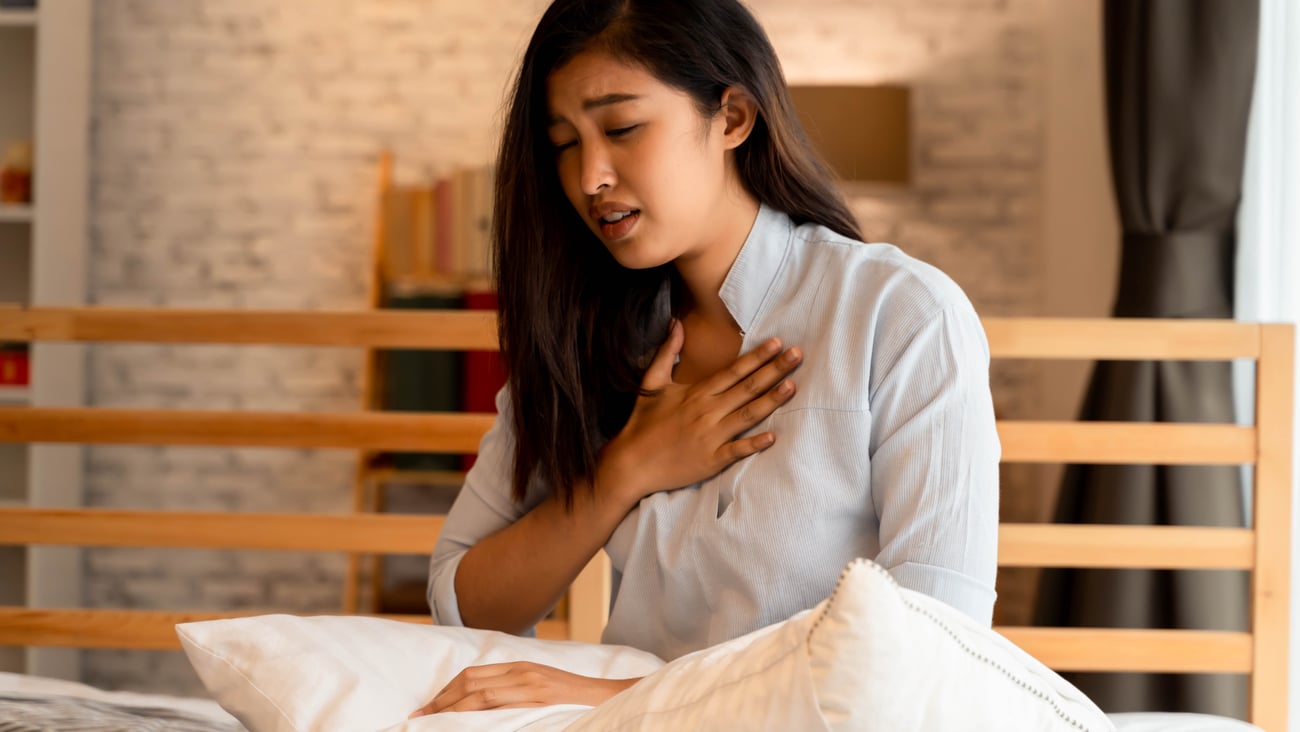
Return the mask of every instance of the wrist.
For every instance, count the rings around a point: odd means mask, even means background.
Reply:
[[[596,702],[593,706],[598,705],[611,698],[634,685],[641,678],[630,678],[628,679],[598,679],[599,683],[598,700],[592,699]]]
[[[631,510],[649,491],[638,485],[636,478],[639,471],[629,468],[623,455],[613,445],[608,445],[602,452],[592,479],[593,494],[599,501],[611,503],[621,509],[625,513]]]

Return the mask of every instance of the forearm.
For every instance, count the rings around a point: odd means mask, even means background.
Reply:
[[[582,569],[604,545],[635,502],[609,492],[597,497],[585,484],[576,490],[572,510],[567,510],[558,498],[551,497],[510,525],[476,543],[461,559],[454,582],[461,619],[465,626],[519,633],[534,625],[553,607]]]

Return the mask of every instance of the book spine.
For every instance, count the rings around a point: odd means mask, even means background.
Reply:
[[[455,412],[460,409],[462,388],[461,359],[457,352],[416,349],[391,349],[384,352],[385,373],[383,407],[394,411]],[[399,453],[391,456],[394,467],[406,470],[455,470],[461,465],[461,457],[455,454]],[[432,294],[390,296],[387,306],[396,309],[459,309],[460,298],[454,295]]]
[[[453,251],[454,244],[453,233],[454,207],[452,183],[449,178],[442,178],[436,184],[434,190],[436,205],[436,235],[437,269],[440,274],[452,276],[455,272],[453,262]]]
[[[464,377],[461,410],[471,413],[496,413],[495,396],[506,383],[505,369],[499,353],[495,351],[467,351],[462,354],[462,370]],[[489,290],[472,289],[466,292],[464,299],[465,310],[484,310],[495,311],[497,307],[497,295]],[[467,454],[462,457],[462,469],[469,470],[477,459],[475,454]]]

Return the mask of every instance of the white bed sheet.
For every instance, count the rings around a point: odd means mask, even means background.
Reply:
[[[0,692],[8,691],[29,694],[41,694],[71,696],[121,705],[155,706],[195,714],[218,722],[238,725],[237,721],[213,700],[144,694],[121,691],[104,691],[81,683],[0,672]],[[1194,714],[1152,713],[1122,713],[1108,715],[1120,732],[1262,732],[1258,727],[1241,721],[1222,717]]]
[[[145,694],[122,691],[106,691],[80,683],[12,673],[0,672],[0,692],[13,692],[32,695],[69,696],[119,705],[158,707],[193,714],[219,723],[238,725],[238,721],[224,710],[214,700]]]
[[[1120,732],[1263,732],[1259,727],[1239,720],[1210,715],[1179,713],[1147,713],[1118,713],[1108,715]]]

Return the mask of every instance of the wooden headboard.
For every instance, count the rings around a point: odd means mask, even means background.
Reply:
[[[985,318],[992,357],[1021,359],[1252,360],[1256,363],[1256,421],[1254,425],[998,421],[1005,463],[1254,464],[1252,528],[1002,524],[998,564],[1009,567],[1078,567],[1248,570],[1252,577],[1251,628],[1248,632],[999,627],[1000,632],[1056,670],[1082,671],[1224,672],[1250,675],[1250,720],[1266,729],[1285,729],[1287,712],[1294,327],[1217,321]],[[493,416],[479,414],[218,412],[133,409],[0,407],[0,442],[337,448],[351,450],[474,452]],[[491,314],[435,311],[278,312],[84,308],[0,309],[0,341],[145,342],[489,350],[497,347]],[[439,516],[192,513],[87,509],[0,508],[0,544],[298,550],[356,553],[430,553],[443,520]],[[0,607],[0,645],[169,649],[179,647],[173,629],[176,622],[241,614],[100,609]],[[597,640],[608,610],[609,570],[602,552],[582,574],[570,592],[568,617],[538,627],[542,636]]]

